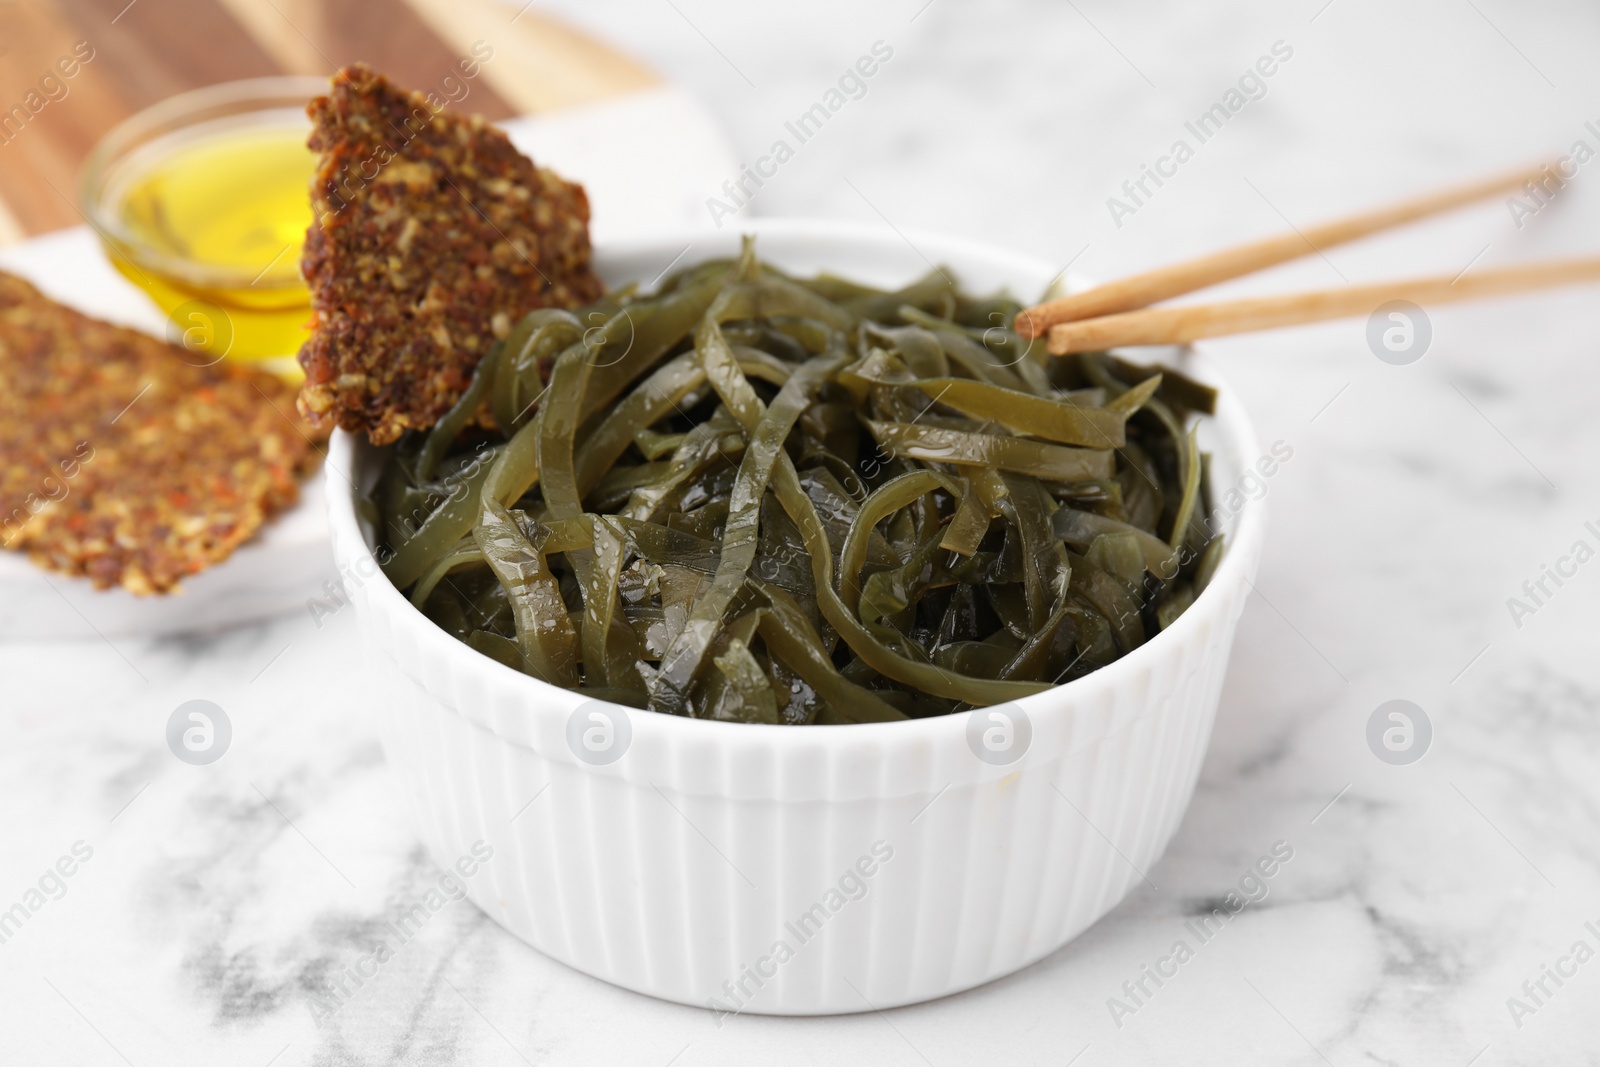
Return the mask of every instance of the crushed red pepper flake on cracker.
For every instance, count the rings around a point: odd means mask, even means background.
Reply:
[[[46,568],[90,578],[97,587],[121,586],[137,594],[172,592],[183,578],[225,558],[276,513],[296,501],[300,478],[316,465],[321,436],[294,412],[294,387],[267,373],[236,365],[194,366],[192,353],[142,333],[96,320],[47,298],[22,279],[0,271],[0,545],[25,552]]]
[[[365,432],[375,445],[433,425],[458,399],[488,348],[528,312],[543,307],[576,307],[600,297],[604,287],[592,270],[588,231],[589,207],[583,188],[535,165],[485,120],[432,110],[425,95],[400,89],[359,63],[336,74],[329,96],[315,99],[307,109],[315,125],[309,146],[321,155],[312,184],[313,223],[306,240],[301,269],[312,292],[312,335],[298,357],[308,376],[298,401],[300,411],[316,423]]]

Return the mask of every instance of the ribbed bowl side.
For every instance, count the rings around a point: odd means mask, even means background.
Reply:
[[[1145,880],[1181,820],[1203,759],[1242,593],[1231,589],[1208,621],[1117,686],[1090,687],[1033,715],[1072,717],[1079,730],[1054,731],[1055,751],[1036,745],[1011,768],[868,742],[860,748],[769,750],[752,760],[702,733],[660,737],[628,754],[649,762],[630,773],[553,758],[482,725],[527,715],[527,694],[497,678],[455,669],[413,639],[409,623],[368,602],[362,608],[373,686],[381,695],[384,747],[420,838],[441,867],[451,865],[481,840],[495,853],[467,883],[474,903],[529,944],[575,968],[625,987],[679,1002],[781,1014],[849,1012],[931,999],[995,979],[1049,954],[1097,920]],[[773,794],[768,799],[731,799],[755,778]],[[836,801],[781,798],[803,792],[855,797]],[[892,776],[901,788],[869,794]]]

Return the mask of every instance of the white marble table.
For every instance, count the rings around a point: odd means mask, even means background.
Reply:
[[[1571,956],[1576,941],[1600,951],[1600,658],[1596,654],[1600,562],[1582,566],[1518,627],[1506,602],[1600,525],[1595,292],[1577,291],[1432,311],[1432,348],[1409,367],[1379,362],[1359,321],[1230,340],[1213,348],[1256,414],[1264,441],[1284,440],[1294,455],[1269,482],[1270,546],[1237,645],[1209,758],[1188,816],[1146,885],[1074,944],[1016,976],[935,1004],[834,1019],[714,1018],[608,987],[537,955],[464,903],[452,905],[320,1027],[310,990],[359,955],[385,908],[438,878],[401,823],[360,688],[341,673],[355,646],[354,619],[298,614],[264,625],[177,640],[0,646],[0,910],[43,883],[51,898],[0,949],[0,1062],[157,1065],[729,1063],[1020,1064],[1275,1063],[1492,1065],[1600,1062],[1600,962]],[[1581,139],[1600,150],[1599,11],[1576,0],[1531,8],[1497,0],[1398,6],[1362,0],[1140,5],[1036,2],[746,5],[695,0],[584,5],[550,5],[648,57],[711,104],[750,163],[878,40],[894,55],[758,193],[749,211],[839,216],[954,232],[1051,256],[1093,276],[1116,274],[1525,160]],[[1340,248],[1247,284],[1252,292],[1472,268],[1594,247],[1600,219],[1600,160],[1521,228],[1500,202],[1363,246]],[[1107,1007],[1159,957],[1278,840],[1295,853],[1254,903],[1127,1015]],[[1105,201],[1157,160],[1279,40],[1293,50],[1264,88],[1117,225]],[[222,705],[235,727],[227,757],[205,768],[174,760],[162,733],[174,707],[196,697]],[[1435,734],[1421,762],[1392,767],[1368,750],[1368,715],[1392,697],[1424,707]]]

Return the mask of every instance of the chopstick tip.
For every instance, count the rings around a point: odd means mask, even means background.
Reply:
[[[1024,340],[1032,341],[1038,338],[1044,331],[1044,322],[1040,319],[1036,320],[1035,315],[1039,308],[1024,308],[1016,314],[1011,328]]]
[[[1051,326],[1045,334],[1047,339],[1046,348],[1048,353],[1054,356],[1063,356],[1073,354],[1080,350],[1076,343],[1077,339],[1071,323],[1062,323]]]

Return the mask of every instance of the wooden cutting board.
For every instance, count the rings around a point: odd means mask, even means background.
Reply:
[[[219,82],[277,74],[330,75],[337,67],[361,59],[407,86],[436,86],[480,40],[495,50],[473,90],[472,109],[495,121],[523,113],[545,113],[617,97],[662,84],[653,72],[607,45],[531,9],[488,0],[131,0],[0,0],[0,244],[81,223],[76,193],[80,166],[94,144],[119,121],[167,96]],[[58,61],[73,59],[75,46],[79,55],[91,54],[71,78],[61,78]],[[4,121],[19,106],[26,121]]]

